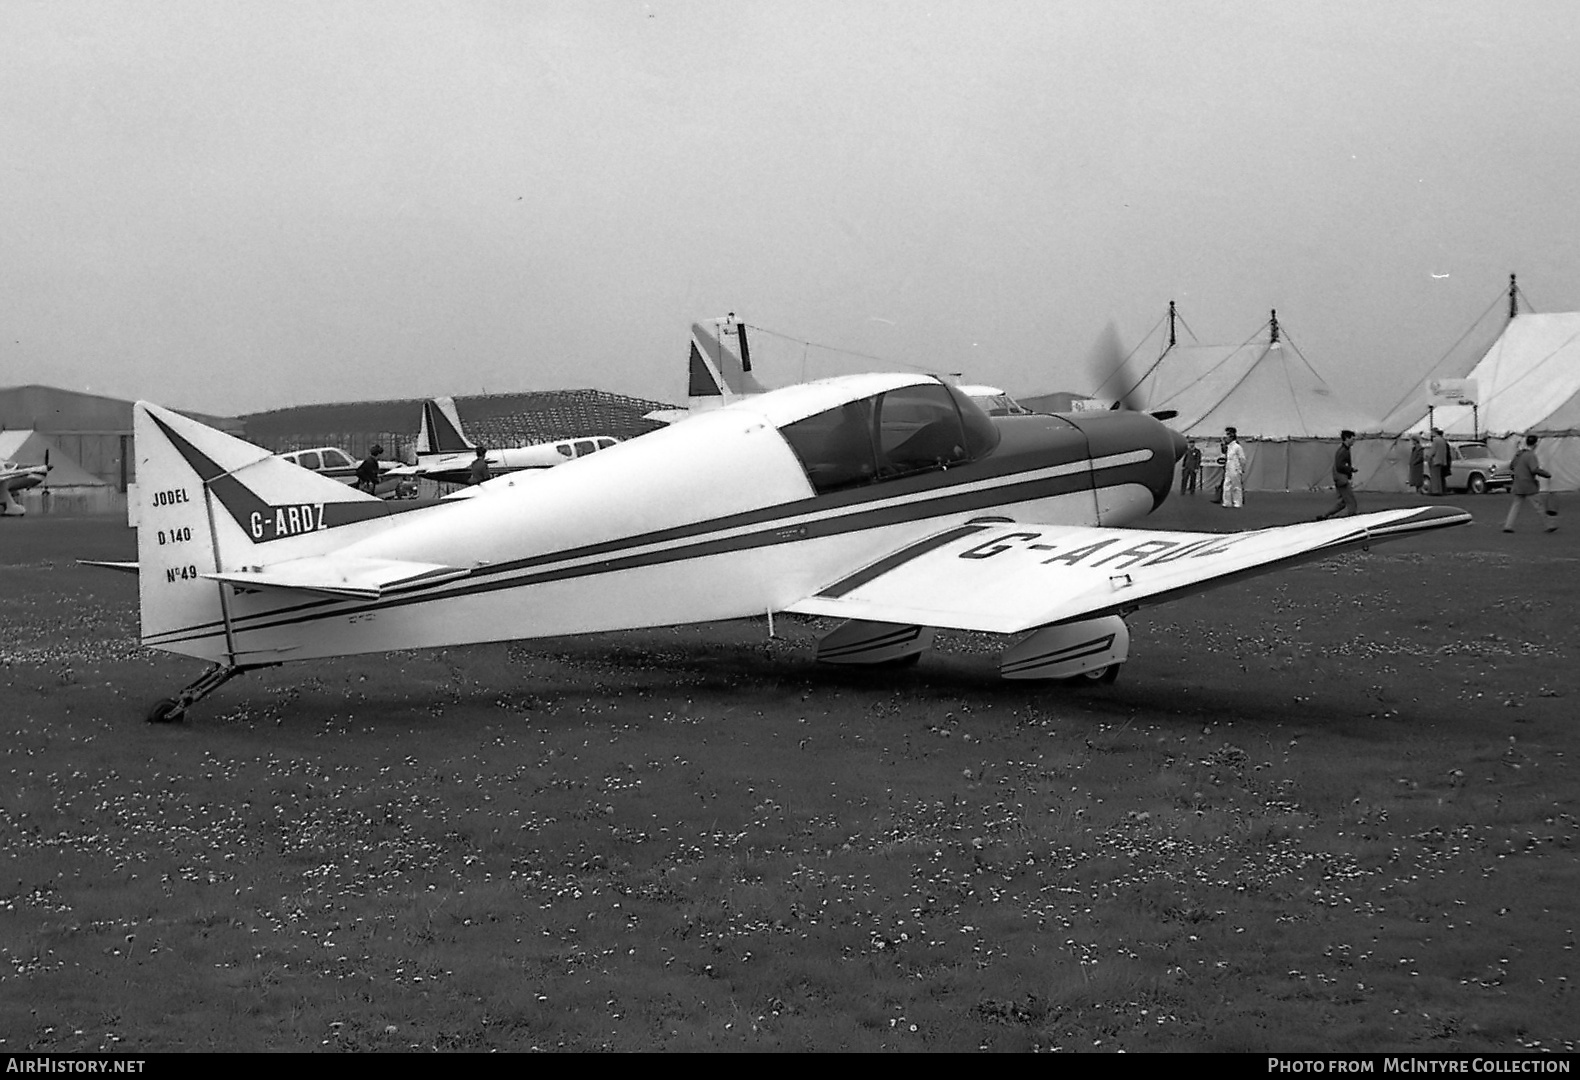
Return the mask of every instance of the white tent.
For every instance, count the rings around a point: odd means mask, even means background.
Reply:
[[[1483,438],[1496,455],[1509,459],[1525,434],[1537,434],[1541,440],[1538,451],[1545,467],[1554,474],[1554,486],[1566,490],[1580,487],[1580,312],[1544,314],[1526,313],[1511,317],[1500,334],[1480,357],[1436,370],[1433,377],[1465,378],[1475,383],[1476,406],[1440,406],[1428,412],[1425,382],[1379,424],[1379,430],[1387,436],[1402,432],[1401,445],[1407,448],[1409,434],[1428,436],[1432,426],[1440,427],[1450,439]]]
[[[1234,426],[1248,457],[1247,487],[1257,490],[1311,490],[1331,485],[1333,455],[1342,429],[1359,431],[1376,426],[1376,418],[1341,398],[1289,340],[1281,340],[1276,318],[1267,324],[1266,332],[1240,345],[1169,345],[1125,397],[1130,406],[1148,411],[1174,410],[1178,415],[1164,422],[1201,444],[1210,482],[1218,456],[1218,442],[1228,427]],[[1103,389],[1113,390],[1114,378]]]
[[[1477,405],[1436,407],[1429,420],[1424,395],[1408,400],[1381,422],[1383,432],[1426,433],[1434,425],[1452,437],[1469,438],[1481,435],[1505,436],[1533,432],[1566,432],[1580,427],[1580,312],[1548,314],[1525,313],[1510,319],[1502,333],[1468,370],[1453,375],[1475,382]]]
[[[63,508],[103,509],[116,492],[113,485],[90,473],[68,455],[49,437],[33,430],[0,430],[0,463],[11,462],[27,465],[44,464],[47,458],[50,470],[44,484],[15,494],[17,501],[33,510],[56,504]]]
[[[1190,436],[1220,436],[1228,425],[1236,427],[1242,439],[1336,438],[1342,429],[1358,430],[1376,423],[1374,418],[1342,400],[1294,348],[1282,342],[1261,340],[1238,346],[1199,345],[1174,347],[1168,350],[1130,396],[1132,405],[1150,411],[1173,409],[1179,414],[1169,424]]]

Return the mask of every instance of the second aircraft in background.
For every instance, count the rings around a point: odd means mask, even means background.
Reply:
[[[415,464],[398,470],[406,474],[446,483],[469,483],[478,447],[464,433],[453,398],[442,397],[428,400],[423,406],[421,424],[415,451]],[[614,445],[621,441],[613,436],[599,435],[573,438],[522,446],[485,449],[484,457],[490,475],[551,467]]]

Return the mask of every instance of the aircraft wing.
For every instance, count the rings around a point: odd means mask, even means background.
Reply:
[[[1471,514],[1451,507],[1394,510],[1247,532],[1220,534],[1021,524],[985,518],[950,529],[896,551],[787,608],[794,613],[1004,633],[1136,610],[1248,577],[1424,531],[1469,523]]]
[[[273,589],[361,599],[376,599],[400,590],[433,584],[467,575],[469,570],[436,564],[387,559],[340,556],[331,554],[293,559],[267,565],[200,575],[246,589]]]
[[[47,471],[47,466],[35,465],[21,465],[10,463],[0,463],[0,484],[8,484],[18,480],[27,480],[35,482],[43,478]]]

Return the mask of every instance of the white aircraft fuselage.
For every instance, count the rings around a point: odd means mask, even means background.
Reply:
[[[215,433],[163,411],[139,406],[139,473],[146,493],[139,536],[145,645],[240,666],[318,657],[724,619],[782,610],[855,569],[951,526],[994,515],[1061,525],[1121,525],[1143,518],[1166,497],[1184,440],[1145,414],[1119,412],[1072,417],[1037,415],[990,419],[996,444],[975,458],[818,491],[813,472],[781,430],[809,417],[930,380],[908,374],[847,377],[765,393],[555,468],[491,483],[486,496],[391,514],[382,503],[338,502],[323,487],[294,494],[290,476],[264,475],[237,447],[206,443]],[[338,564],[430,566],[435,575],[362,597],[271,586],[266,568],[248,588],[252,569],[326,556]]]

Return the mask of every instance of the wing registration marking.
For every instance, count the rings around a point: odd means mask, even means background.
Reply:
[[[1017,554],[1055,552],[1038,560],[1041,565],[1060,564],[1068,566],[1107,567],[1118,570],[1127,570],[1139,566],[1154,566],[1188,558],[1204,558],[1222,554],[1249,538],[1261,535],[1257,532],[1224,535],[1193,539],[1150,537],[1114,550],[1115,546],[1126,544],[1123,537],[1078,540],[1065,545],[1044,542],[1044,534],[1035,532],[1012,532],[986,539],[957,554],[962,559],[982,560],[1009,553]]]

